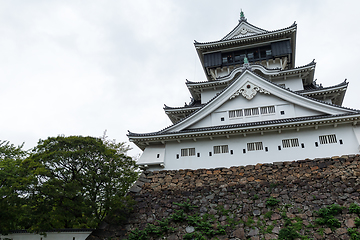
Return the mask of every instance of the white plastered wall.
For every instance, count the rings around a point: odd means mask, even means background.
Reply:
[[[190,127],[191,129],[204,127],[243,123],[252,122],[265,121],[279,119],[310,116],[322,115],[323,113],[309,109],[305,107],[289,103],[273,95],[266,94],[262,93],[257,93],[253,99],[249,100],[240,95],[233,99],[229,100],[226,102],[212,113],[207,116]],[[266,106],[275,106],[275,114],[260,115],[252,116],[245,116],[238,118],[229,118],[228,110],[232,110],[262,107]]]
[[[4,239],[6,238],[14,240],[85,240],[91,233],[91,231],[87,232],[58,232],[60,233],[54,232],[49,232],[44,236],[39,234],[25,233],[17,233],[6,235],[0,235],[0,239]]]
[[[253,134],[233,136],[229,138],[224,137],[201,139],[177,142],[170,142],[166,144],[166,149],[165,168],[158,168],[157,170],[195,169],[253,165],[259,163],[270,163],[280,161],[286,161],[299,160],[309,158],[311,159],[316,158],[339,156],[347,154],[355,154],[359,152],[358,148],[359,144],[353,130],[351,124],[335,127],[332,126],[307,129],[282,131],[281,133],[275,132],[266,132],[262,135],[260,134]],[[319,144],[319,136],[326,135],[335,134],[337,138],[337,143],[327,144]],[[282,139],[291,139],[298,138],[300,146],[292,148],[282,148]],[[176,156],[181,153],[181,148],[190,148],[194,147],[196,152],[195,156],[179,157],[178,160]],[[247,151],[247,143],[263,142],[264,150],[256,151]],[[229,149],[229,153],[218,154],[213,154],[213,146],[228,145]],[[316,141],[319,147],[314,146]],[[244,148],[247,153],[242,153]],[[231,150],[233,150],[233,154],[229,154]],[[212,152],[212,156],[209,156],[209,152]],[[303,142],[304,148],[300,147]],[[267,146],[268,152],[264,151]],[[280,145],[281,150],[277,150]],[[341,139],[343,144],[339,143]],[[200,156],[196,156],[199,152]]]

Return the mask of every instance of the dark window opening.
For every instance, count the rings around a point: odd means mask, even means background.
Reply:
[[[232,155],[233,154],[233,150],[230,150],[230,154]]]
[[[283,115],[285,114],[285,111],[282,111],[280,112],[282,116]]]
[[[305,148],[304,143],[301,143],[301,147],[304,148]]]
[[[157,154],[157,158],[161,157],[160,156],[160,154]]]
[[[343,140],[341,138],[339,141],[340,144],[343,144]]]
[[[209,156],[212,156],[212,152],[209,152]]]
[[[197,157],[200,157],[200,153],[197,153]]]
[[[179,154],[178,155],[177,153],[176,158],[179,159]]]
[[[221,121],[224,121],[225,120],[223,116],[221,119]]]
[[[268,147],[265,147],[265,151],[268,152]]]
[[[243,149],[243,153],[246,153],[246,149]]]
[[[281,146],[278,146],[278,150],[281,150]]]
[[[318,142],[315,142],[315,146],[318,147]]]

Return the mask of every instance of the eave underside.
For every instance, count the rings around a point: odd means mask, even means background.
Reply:
[[[282,133],[284,131],[300,131],[305,128],[312,128],[317,129],[321,127],[327,127],[331,126],[336,127],[339,125],[348,124],[357,125],[360,119],[360,113],[358,113],[335,116],[331,115],[311,117],[307,117],[287,119],[278,120],[231,125],[220,126],[198,129],[189,129],[179,132],[163,134],[159,133],[145,135],[147,134],[136,134],[130,133],[128,136],[130,141],[137,145],[140,149],[144,150],[146,146],[164,144],[170,141],[174,142],[175,141],[180,142],[184,140],[191,140],[196,141],[199,139],[208,139],[212,140],[213,138],[224,137],[229,138],[235,136],[241,136],[245,137],[249,134],[261,134],[261,135],[272,132]]]

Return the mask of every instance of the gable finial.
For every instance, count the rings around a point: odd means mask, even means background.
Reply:
[[[243,10],[242,12],[242,8],[240,14],[240,18],[239,22],[243,21],[247,21],[247,18],[246,20]]]

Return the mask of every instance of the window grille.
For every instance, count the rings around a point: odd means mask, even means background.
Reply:
[[[257,108],[252,108],[250,109],[244,109],[244,115],[246,116],[259,115],[259,109]]]
[[[181,155],[182,157],[187,156],[195,156],[195,148],[187,148],[185,149],[181,149]]]
[[[263,114],[268,114],[275,113],[275,106],[269,106],[265,107],[261,107],[260,109],[260,113]]]
[[[268,110],[269,115],[271,113],[275,113],[275,106],[270,106],[269,105]]]
[[[259,115],[259,109],[257,108],[253,108],[252,111],[252,115]]]
[[[298,138],[293,138],[295,139],[284,139],[282,140],[282,144],[283,148],[299,147],[299,143]]]
[[[243,111],[241,110],[231,110],[233,111],[229,111],[229,118],[231,118],[242,117],[243,115]]]
[[[213,148],[214,152],[214,154],[227,153],[229,152],[228,145],[222,145],[218,146],[214,146]]]
[[[262,115],[275,113],[275,106],[267,106],[265,107],[255,108],[251,108],[242,110],[242,109],[237,110],[233,110],[229,111],[229,118],[233,118],[247,116],[253,116],[257,115],[262,114]]]
[[[260,109],[260,113],[263,114],[268,114],[268,108],[266,107],[261,107]]]
[[[247,116],[251,116],[251,109],[244,109],[244,115]]]
[[[320,144],[326,144],[337,143],[336,135],[334,134],[330,134],[332,135],[327,135],[319,136],[319,140]]]
[[[255,142],[251,143],[247,143],[247,149],[248,151],[252,151],[263,150],[263,143],[261,142]]]

